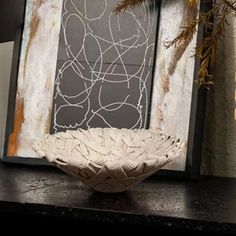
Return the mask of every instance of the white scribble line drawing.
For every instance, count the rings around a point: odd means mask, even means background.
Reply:
[[[133,109],[135,116],[131,118],[132,123],[129,128],[139,128],[146,127],[148,118],[150,84],[152,69],[154,50],[153,34],[155,23],[154,11],[151,13],[147,2],[143,3],[139,8],[137,13],[133,8],[122,15],[113,13],[111,10],[117,2],[116,0],[100,0],[99,7],[95,14],[91,14],[90,3],[91,0],[64,0],[61,27],[62,45],[65,44],[63,63],[58,69],[55,83],[54,106],[53,128],[55,132],[62,129],[75,129],[85,125],[88,128],[92,126],[93,119],[97,117],[101,119],[105,126],[110,127],[114,125],[108,116],[113,112],[119,112],[123,109]],[[81,113],[77,120],[73,118],[73,123],[63,124],[58,118],[64,109],[78,109]],[[73,21],[77,23],[79,31],[79,40],[75,49],[75,44],[71,40],[68,33]],[[75,86],[73,92],[63,89],[63,85],[69,79],[66,74],[69,72],[74,74],[73,79]],[[122,92],[119,97],[103,100],[107,97],[106,90],[112,87],[112,89],[120,88]],[[139,62],[127,64],[126,57],[137,49],[142,52],[137,59]],[[106,35],[102,35],[93,25],[106,23],[107,31]],[[127,17],[132,24],[130,30],[124,36],[124,29],[125,27],[123,17]],[[91,42],[93,42],[92,46],[96,53],[91,53]],[[143,11],[141,15],[139,11]],[[138,94],[134,95],[138,90]],[[89,45],[86,44],[90,41]]]

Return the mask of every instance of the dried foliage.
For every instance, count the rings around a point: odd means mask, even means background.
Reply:
[[[146,0],[121,0],[120,4],[119,2],[118,4],[114,10],[116,13],[124,11],[128,9],[129,8],[133,8],[138,5],[139,5],[145,1]],[[198,5],[198,1],[200,0],[186,0],[188,3],[190,7],[194,7],[194,6]],[[154,1],[155,1],[155,0],[151,0]],[[159,0],[156,0],[157,1]]]
[[[205,0],[205,2],[212,2],[212,8],[204,13],[199,13],[198,18],[193,20],[190,24],[182,27],[182,30],[178,36],[170,42],[165,42],[165,46],[168,48],[172,46],[177,46],[184,43],[188,43],[197,31],[199,26],[202,26],[204,30],[204,37],[201,42],[198,43],[195,50],[195,56],[201,60],[200,67],[198,73],[198,82],[200,86],[205,85],[203,86],[209,87],[209,85],[213,84],[213,76],[209,72],[210,66],[214,64],[216,60],[216,53],[219,41],[221,40],[224,35],[225,27],[228,21],[228,17],[236,17],[236,0],[220,0],[216,1],[210,0]],[[145,1],[152,1],[150,0],[122,0],[115,9],[116,13],[127,10],[130,6],[132,8],[140,4]],[[187,0],[189,8],[197,8],[199,4],[199,0]]]
[[[114,10],[116,13],[127,10],[127,9],[131,7],[132,8],[138,5],[139,5],[145,1],[146,0],[121,0],[120,4],[119,2],[118,4]]]

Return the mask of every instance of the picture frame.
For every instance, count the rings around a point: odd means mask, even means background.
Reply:
[[[184,177],[194,179],[200,176],[201,149],[203,133],[206,96],[206,89],[198,87],[197,83],[193,82],[197,79],[197,71],[201,62],[192,56],[194,46],[203,36],[203,29],[199,29],[198,34],[196,34],[186,47],[165,49],[164,42],[172,39],[177,35],[184,20],[191,21],[192,17],[196,16],[197,12],[192,12],[186,14],[186,5],[184,0],[174,2],[174,1],[163,0],[158,2],[157,28],[153,72],[154,81],[151,93],[149,128],[157,129],[161,128],[162,132],[185,139],[186,145],[186,151],[182,161],[179,160],[166,169],[160,171],[157,173],[165,176]],[[21,14],[22,25],[16,38],[12,65],[12,69],[10,85],[6,129],[4,151],[2,162],[27,164],[34,165],[50,165],[45,159],[28,156],[21,157],[17,155],[9,155],[10,136],[14,134],[14,130],[19,129],[14,121],[17,113],[21,120],[21,126],[25,118],[19,109],[23,104],[18,105],[17,111],[17,95],[19,79],[19,74],[22,73],[22,67],[36,68],[42,61],[37,61],[36,59],[39,52],[46,55],[45,63],[53,63],[54,73],[50,81],[55,80],[57,58],[61,28],[61,22],[57,19],[61,19],[64,0],[51,0],[47,6],[47,1],[41,5],[39,0],[33,0],[31,1],[25,1],[25,7]],[[51,33],[47,40],[46,50],[41,49],[43,44],[41,40],[49,33]],[[36,62],[29,67],[25,60],[27,56],[33,58]],[[205,11],[208,6],[201,0],[201,11]],[[172,28],[171,16],[173,20],[173,14],[177,23]],[[52,99],[46,99],[47,106],[52,106]],[[42,124],[37,124],[34,132],[41,132],[38,128]],[[161,68],[165,67],[165,62],[168,68],[164,72]],[[55,88],[53,84],[51,91],[55,92]],[[31,94],[28,94],[26,99],[30,99]],[[47,25],[47,29],[39,27]],[[52,97],[52,93],[44,96]],[[32,39],[39,42],[32,43]],[[22,66],[22,61],[26,62],[26,64]],[[40,69],[35,71],[43,73]],[[45,18],[40,18],[40,13]],[[186,77],[184,83],[182,77]],[[52,122],[52,118],[50,114],[50,122]],[[50,12],[45,13],[49,8]],[[30,75],[34,76],[35,72]],[[40,30],[40,33],[35,31]]]

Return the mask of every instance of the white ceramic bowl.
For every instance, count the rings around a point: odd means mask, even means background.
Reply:
[[[180,140],[151,130],[136,130],[109,128],[92,128],[87,130],[80,129],[73,131],[60,132],[52,135],[45,135],[40,141],[35,144],[34,148],[41,156],[45,156],[49,161],[55,164],[64,171],[73,176],[77,176],[85,183],[97,191],[104,192],[121,192],[126,190],[154,173],[162,167],[181,155],[183,146]]]

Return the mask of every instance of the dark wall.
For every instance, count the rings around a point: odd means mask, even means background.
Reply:
[[[8,41],[13,41],[15,38],[16,34],[20,28],[23,22],[22,21],[22,15],[24,11],[24,8],[25,0],[0,0],[0,43]]]

